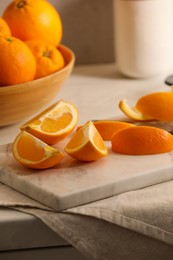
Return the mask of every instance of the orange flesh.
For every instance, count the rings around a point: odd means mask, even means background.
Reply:
[[[105,150],[105,146],[100,135],[96,132],[94,135],[94,138],[93,136],[94,143],[99,149],[104,150]]]
[[[41,130],[48,133],[54,133],[60,130],[65,128],[69,125],[72,120],[72,116],[71,113],[65,113],[66,115],[63,114],[63,115],[57,118],[53,118],[45,117],[45,118],[42,122],[39,120],[34,121],[33,124],[35,125],[39,125],[40,122],[41,124]]]
[[[69,149],[73,149],[78,147],[82,145],[80,144],[82,144],[84,139],[85,139],[84,134],[82,131],[78,131],[70,142],[69,141],[68,147]]]
[[[39,146],[34,142],[33,138],[28,135],[22,135],[17,144],[18,153],[21,158],[35,162],[42,160],[45,155],[45,149]]]

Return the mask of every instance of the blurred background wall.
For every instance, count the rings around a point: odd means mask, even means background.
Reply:
[[[113,62],[115,58],[114,57],[113,23],[113,0],[50,0],[48,1],[54,5],[58,11],[61,17],[64,31],[63,36],[62,43],[68,46],[75,52],[76,58],[76,64],[87,64],[98,63]],[[12,0],[0,0],[0,16],[4,9]]]

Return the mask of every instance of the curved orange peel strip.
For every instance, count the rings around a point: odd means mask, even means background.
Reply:
[[[122,99],[124,100],[121,100],[119,104],[119,108],[120,108],[122,112],[130,118],[136,121],[151,121],[155,119],[147,116],[146,116],[134,108],[132,108],[127,104],[126,99]]]

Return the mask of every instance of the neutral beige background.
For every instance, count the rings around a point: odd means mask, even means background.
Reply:
[[[110,62],[114,61],[114,55],[113,28],[113,0],[62,0],[64,1],[56,0],[49,0],[57,9],[61,16],[63,24],[64,32],[62,43],[63,43],[72,48],[76,55],[76,64]],[[10,0],[0,0],[0,13],[1,15],[6,5],[12,1]]]

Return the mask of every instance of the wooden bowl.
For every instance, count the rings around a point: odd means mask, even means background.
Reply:
[[[26,118],[31,116],[39,112],[43,109],[50,104],[50,103],[56,96],[64,82],[68,77],[72,71],[75,61],[75,57],[74,53],[70,49],[65,46],[61,45],[59,48],[62,53],[65,60],[65,67],[62,69],[48,76],[35,80],[25,83],[9,86],[0,87],[0,126],[4,126],[16,123],[26,119]]]

